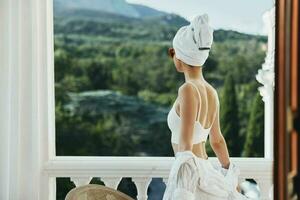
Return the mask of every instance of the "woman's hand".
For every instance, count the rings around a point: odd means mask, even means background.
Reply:
[[[230,162],[227,163],[229,164],[222,165],[222,168],[227,169],[229,168],[230,164]]]

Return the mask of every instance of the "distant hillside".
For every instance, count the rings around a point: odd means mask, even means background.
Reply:
[[[167,13],[159,11],[156,10],[146,6],[134,4],[127,3],[125,0],[54,0],[54,9],[55,15],[58,15],[68,11],[82,9],[87,10],[100,11],[104,11],[110,13],[126,16],[131,17],[148,17],[159,16],[167,14]]]
[[[72,34],[108,37],[115,40],[122,39],[120,40],[128,39],[150,41],[171,41],[179,27],[189,24],[189,22],[180,16],[173,14],[158,15],[156,16],[149,14],[148,17],[140,18],[125,16],[104,11],[83,9],[70,9],[55,15],[54,26],[55,34],[63,34],[68,35]],[[259,36],[248,34],[240,33],[236,31],[219,29],[221,30],[215,30],[214,35],[214,42],[222,42],[226,40],[241,40],[245,41],[253,39],[263,42],[266,42],[266,36]]]
[[[73,34],[107,37],[115,39],[125,39],[160,41],[170,41],[180,26],[187,25],[189,22],[178,15],[170,14],[155,16],[150,16],[143,18],[136,18],[102,11],[78,9],[74,9],[72,10],[68,10],[55,15],[54,26],[54,30],[55,34],[63,34],[68,35]]]
[[[138,12],[141,17],[148,17],[159,16],[166,15],[167,13],[153,9],[149,7],[137,4],[128,4],[130,5]]]
[[[219,29],[214,32],[214,41],[217,42],[222,42],[226,40],[241,40],[245,41],[248,40],[255,39],[260,42],[267,42],[267,37],[265,36],[255,35],[243,33],[237,32],[239,31],[227,30]]]
[[[74,34],[99,35],[106,37],[136,39],[160,41],[163,40],[171,40],[179,27],[189,24],[187,20],[177,15],[159,11],[149,7],[141,5],[128,3],[124,0],[54,0],[55,34]],[[214,32],[214,42],[222,42],[229,39],[232,40],[249,40],[254,39],[262,42],[266,42],[266,37],[240,33],[236,31],[219,29]]]

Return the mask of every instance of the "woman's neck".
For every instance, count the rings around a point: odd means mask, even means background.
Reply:
[[[203,78],[202,67],[198,67],[196,68],[189,68],[185,71],[184,72],[185,81],[188,82],[186,81],[194,80],[205,81],[204,76]]]

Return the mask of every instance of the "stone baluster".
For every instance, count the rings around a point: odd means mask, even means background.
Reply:
[[[143,177],[134,177],[136,178],[132,178],[132,180],[135,184],[137,189],[137,195],[138,193],[137,198],[139,200],[147,200],[148,196],[147,195],[147,190],[152,179],[153,178]]]
[[[117,189],[118,186],[122,178],[123,177],[116,177],[118,178],[114,177],[105,177],[100,179],[104,182],[105,186],[115,189]]]
[[[163,178],[162,180],[165,184],[166,186],[168,182],[168,178]]]
[[[77,187],[89,184],[92,178],[93,177],[71,177],[71,180],[75,185]]]

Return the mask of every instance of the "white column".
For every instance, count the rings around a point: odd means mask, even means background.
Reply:
[[[132,180],[135,184],[137,189],[137,199],[140,200],[147,200],[148,198],[147,191],[150,183],[152,179],[153,178],[141,177],[134,177],[136,178],[132,178]]]
[[[75,185],[77,187],[89,184],[92,178],[93,177],[72,177],[70,178],[71,180]]]
[[[9,104],[10,100],[9,95],[9,79],[7,75],[9,72],[9,62],[7,49],[9,45],[9,36],[8,31],[4,31],[9,28],[9,19],[8,15],[9,1],[0,1],[0,61],[0,92],[1,96],[0,101],[0,136],[1,140],[0,151],[0,199],[9,199],[9,189],[8,185],[9,177],[8,175],[9,171],[9,163],[7,162],[9,159],[9,153],[7,149],[9,148],[9,118]]]
[[[274,7],[268,11],[263,15],[263,19],[268,32],[268,48],[264,64],[262,65],[262,69],[258,69],[258,73],[256,76],[257,81],[261,83],[264,86],[259,87],[259,90],[264,102],[265,107],[264,114],[265,114],[264,119],[264,134],[265,148],[264,157],[267,158],[273,159],[273,135],[274,129],[273,131],[274,121],[274,107],[273,109],[274,101],[274,64],[275,42],[275,7]]]
[[[49,152],[49,145],[55,145],[49,139],[50,132],[54,132],[53,127],[54,120],[52,119],[54,111],[53,102],[49,95],[53,89],[48,88],[53,77],[49,67],[51,64],[51,42],[50,38],[52,33],[49,29],[49,19],[50,1],[46,0],[0,0],[0,9],[1,32],[0,36],[1,48],[0,66],[1,71],[0,76],[1,81],[0,87],[1,91],[0,110],[1,141],[0,166],[0,183],[1,187],[0,192],[0,200],[18,199],[29,200],[46,200],[50,197],[55,198],[55,187],[50,188],[49,185],[55,185],[55,178],[49,179],[43,171],[43,163],[50,158],[54,156],[54,151]]]
[[[168,182],[168,178],[163,178],[162,180],[165,185],[167,185]]]
[[[258,88],[263,99],[265,108],[264,109],[264,157],[267,159],[273,160],[273,149],[274,141],[273,137],[274,131],[273,126],[274,128],[274,86],[275,82],[274,80],[275,76],[274,71],[275,42],[275,41],[275,6],[263,14],[263,18],[268,34],[268,43],[266,56],[265,61],[262,66],[262,69],[258,70],[258,74],[256,76],[257,81],[264,85]],[[261,199],[272,199],[272,178],[265,180],[259,180],[257,181],[260,188],[261,194]]]
[[[112,188],[117,190],[117,188],[119,184],[122,179],[122,177],[116,177],[118,178],[114,177],[104,177],[100,179],[104,182],[105,186]]]

